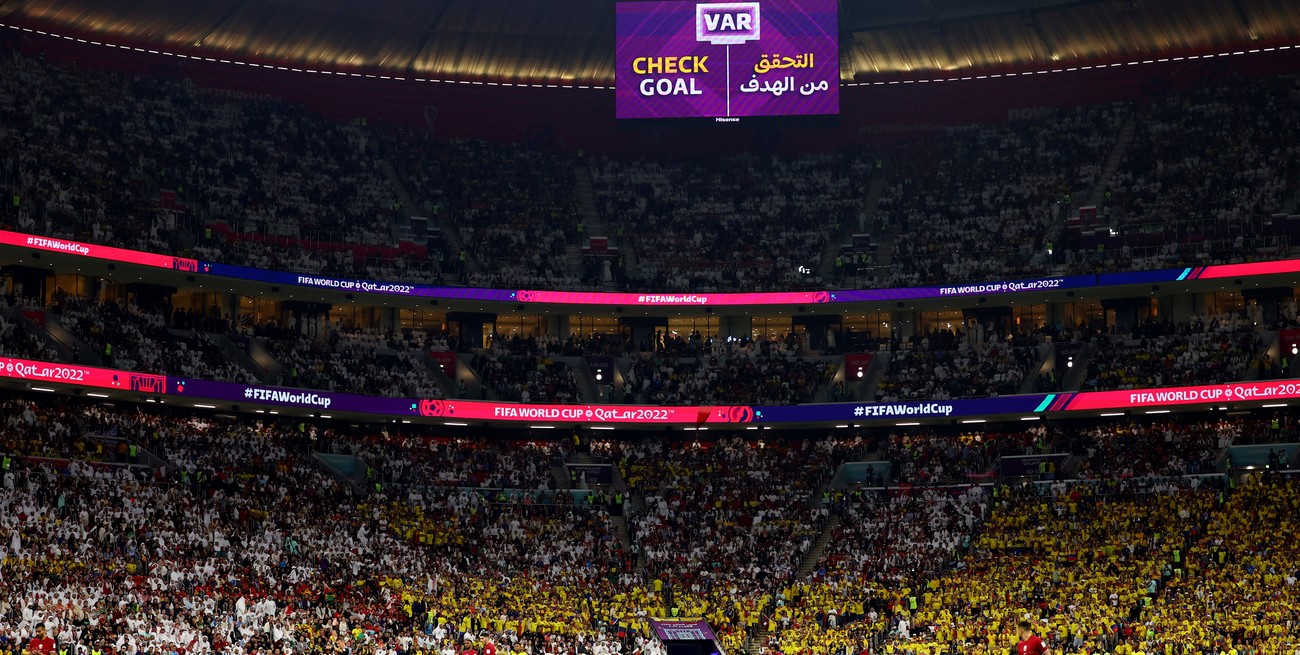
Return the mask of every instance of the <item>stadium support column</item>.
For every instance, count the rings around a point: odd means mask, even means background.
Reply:
[[[400,309],[395,308],[385,308],[378,315],[378,327],[383,333],[388,334],[401,327],[400,316]]]
[[[225,293],[220,295],[220,301],[219,310],[224,316],[229,318],[230,325],[233,327],[239,324],[241,303],[240,305],[240,295],[236,293]]]
[[[324,324],[329,322],[329,311],[333,308],[329,303],[289,300],[281,303],[282,321],[296,330],[299,334],[309,337],[320,337],[325,333]],[[286,320],[292,317],[292,322]]]
[[[1045,324],[1049,327],[1054,328],[1058,326],[1073,327],[1067,319],[1067,303],[1057,302],[1049,302],[1046,306]]]
[[[741,339],[749,338],[753,336],[753,321],[751,316],[724,316],[719,319],[719,337],[725,341],[730,338]]]
[[[1190,294],[1162,295],[1158,300],[1159,314],[1161,319],[1168,320],[1176,324],[1187,322],[1195,313],[1194,296]]]
[[[892,315],[890,320],[892,328],[891,335],[900,342],[911,338],[917,331],[916,326],[918,322],[915,311],[907,310],[896,310],[889,313]]]
[[[488,337],[495,328],[497,317],[496,313],[454,312],[450,312],[447,316],[448,323],[459,338],[459,345],[461,352],[476,348],[482,348],[488,346]]]
[[[827,343],[826,334],[829,329],[837,329],[842,322],[842,316],[837,314],[819,314],[815,315],[795,316],[792,323],[796,327],[803,326],[805,330],[807,347],[812,350],[825,351]]]
[[[1133,298],[1103,299],[1102,308],[1106,315],[1113,315],[1113,328],[1122,333],[1130,331],[1149,317],[1152,305],[1152,296],[1141,296]]]
[[[634,341],[637,349],[648,352],[658,349],[657,337],[661,337],[663,332],[667,329],[668,321],[667,317],[646,316],[640,317],[632,317],[624,316],[619,319],[620,327],[631,328]]]
[[[545,326],[546,334],[552,335],[561,340],[567,340],[569,336],[574,332],[571,326],[569,315],[556,314],[552,315],[547,314],[546,317]]]
[[[8,284],[11,292],[16,293],[21,289],[21,295],[45,299],[48,283],[52,276],[48,270],[40,268],[17,265],[9,265],[4,267],[4,275],[11,278]],[[93,298],[98,298],[99,289],[102,285],[99,278],[87,278],[83,289],[64,291],[74,292],[78,295]]]
[[[151,284],[138,282],[127,284],[126,289],[129,295],[139,306],[143,307],[159,309],[165,312],[165,316],[170,319],[172,307],[172,298],[178,292],[176,287]]]
[[[1276,325],[1280,316],[1285,317],[1284,309],[1294,297],[1294,289],[1287,287],[1274,287],[1276,288],[1244,289],[1241,292],[1248,311],[1247,315],[1254,321],[1261,325]]]

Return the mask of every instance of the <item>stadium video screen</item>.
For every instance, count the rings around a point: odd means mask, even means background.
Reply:
[[[619,119],[671,118],[710,118],[730,123],[744,117],[830,115],[839,113],[838,0],[763,0],[756,2],[621,2],[616,5],[616,114]]]

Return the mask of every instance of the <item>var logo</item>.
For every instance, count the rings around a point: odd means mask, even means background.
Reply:
[[[697,41],[721,45],[739,44],[760,38],[760,2],[734,2],[732,3],[702,3],[696,5],[696,27]]]

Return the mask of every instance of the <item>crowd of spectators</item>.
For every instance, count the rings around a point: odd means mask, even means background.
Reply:
[[[1300,591],[1297,547],[1300,537],[1294,517],[1300,510],[1300,481],[1250,478],[1223,502],[1218,511],[1212,514],[1199,541],[1186,553],[1185,564],[1174,571],[1160,597],[1135,631],[1147,653],[1182,648],[1184,652],[1209,652],[1234,648],[1241,652],[1292,654],[1300,644],[1291,626],[1296,625]]]
[[[419,487],[452,487],[533,490],[549,490],[556,484],[551,466],[557,462],[563,451],[557,442],[509,441],[498,444],[466,439],[441,439],[421,435],[403,434],[384,430],[365,437],[356,447],[355,453],[376,472],[371,476],[386,485],[411,485]]]
[[[888,401],[922,399],[942,400],[974,396],[992,396],[1016,394],[1041,359],[1031,336],[1002,337],[990,326],[955,330],[937,329],[925,334],[919,334],[908,343],[906,348],[891,353],[886,375],[879,385],[877,394],[880,399]]]
[[[251,383],[257,380],[252,373],[229,359],[212,334],[201,331],[193,324],[189,330],[172,329],[169,325],[167,311],[151,310],[133,301],[96,300],[61,294],[47,307],[52,319],[80,339],[107,367],[151,373]]]
[[[264,346],[276,359],[280,367],[277,382],[284,386],[394,397],[440,398],[445,395],[436,378],[426,352],[432,349],[446,349],[445,341],[425,331],[411,331],[395,333],[372,329],[334,327],[324,336],[310,336],[303,334],[285,334],[278,330],[270,331],[275,336],[263,340]]]
[[[1066,476],[1084,480],[1116,480],[1208,474],[1215,472],[1217,455],[1229,445],[1275,438],[1263,419],[1177,421],[1109,421],[1093,425],[1070,424],[1049,426],[1041,424],[1020,431],[953,430],[917,428],[891,431],[874,445],[881,460],[892,462],[895,483],[925,487],[986,482],[997,477],[999,459],[1005,457],[1032,457],[1056,454],[1072,458],[1069,471],[1065,471],[1066,460],[1042,460],[1029,474],[1030,479],[1059,480]]]
[[[1003,126],[981,126],[948,129],[937,140],[898,152],[888,185],[877,206],[878,219],[895,234],[891,267],[872,281],[883,286],[909,286],[928,282],[1003,279],[1047,272],[1053,263],[1046,249],[1051,227],[1061,225],[1074,202],[1095,185],[1123,122],[1133,113],[1125,106],[1108,105],[1057,111],[1042,119],[1016,122]]]
[[[20,230],[166,252],[176,245],[172,236],[177,227],[176,216],[156,209],[147,179],[157,168],[150,130],[137,108],[157,96],[167,97],[167,83],[127,83],[116,75],[69,69],[10,52],[0,60],[0,141],[7,184],[6,222]]]
[[[787,159],[772,157],[733,157],[704,161],[594,159],[591,163],[591,175],[601,214],[617,228],[622,243],[630,245],[635,266],[627,271],[629,287],[673,291],[757,290],[762,291],[826,285],[818,276],[826,243],[837,239],[840,225],[856,223],[870,169],[867,158],[845,153]]]
[[[35,402],[13,398],[0,402],[0,573],[0,645],[12,652],[42,629],[70,652],[304,653],[343,650],[361,654],[497,652],[520,654],[662,655],[647,641],[649,617],[696,616],[708,618],[729,653],[745,647],[790,655],[1001,653],[1014,642],[1009,629],[1027,617],[1055,651],[1070,655],[1149,652],[1290,654],[1297,645],[1286,621],[1294,621],[1297,485],[1271,471],[1238,485],[1221,478],[1179,478],[1203,471],[1207,456],[1263,424],[1255,419],[1115,423],[1115,427],[1035,427],[1020,433],[964,433],[941,459],[958,461],[1067,448],[1087,460],[1085,479],[1011,488],[1002,484],[937,487],[902,484],[831,494],[825,487],[838,465],[879,451],[902,460],[946,447],[939,436],[874,439],[863,436],[725,438],[697,441],[626,435],[587,442],[591,455],[613,462],[627,491],[601,501],[552,489],[551,465],[571,454],[566,440],[457,440],[333,422],[244,419],[62,399]],[[313,457],[314,451],[359,456],[367,486],[357,486]],[[630,541],[620,537],[614,507],[626,511]]]
[[[563,344],[554,338],[519,337],[503,338],[496,335],[487,348],[475,354],[470,367],[476,372],[485,388],[493,391],[499,399],[527,403],[578,403],[581,398],[575,371],[565,362],[558,359],[563,351]]]
[[[142,78],[57,65],[38,58],[9,54],[0,63],[0,137],[5,144],[5,168],[10,185],[12,223],[20,229],[55,236],[170,253],[196,243],[195,253],[206,259],[305,272],[362,273],[351,258],[357,245],[391,244],[388,211],[395,195],[378,166],[377,139],[357,124],[328,121],[273,98],[200,89],[190,83],[158,77]],[[394,275],[396,270],[374,270],[371,274]]]
[[[1295,100],[1300,88],[1294,75],[1262,79],[1238,77],[1217,80],[1186,90],[1167,94],[1143,108],[1123,162],[1107,186],[1099,220],[1114,231],[1103,248],[1079,248],[1078,259],[1089,266],[1138,270],[1246,261],[1278,256],[1290,245],[1285,229],[1275,231],[1265,219],[1271,214],[1288,210],[1300,177],[1294,141],[1300,116]]]
[[[1057,449],[1080,456],[1080,464],[1074,475],[1082,479],[1112,480],[1116,479],[1204,474],[1213,472],[1217,454],[1243,435],[1263,435],[1262,421],[1219,421],[1153,422],[1121,422],[1105,423],[1094,427],[1059,432],[1054,435]]]
[[[833,525],[824,551],[806,580],[790,588],[786,594],[791,602],[781,603],[767,618],[767,632],[762,645],[767,651],[791,654],[808,652],[849,653],[865,651],[863,645],[888,632],[899,608],[896,597],[898,590],[915,588],[952,567],[993,505],[983,487],[970,487],[956,493],[946,489],[911,492],[853,493]]]
[[[466,140],[438,140],[360,121],[329,121],[274,98],[197,88],[192,83],[65,66],[16,53],[0,59],[0,131],[7,196],[3,222],[24,231],[258,267],[399,281],[439,282],[449,272],[465,283],[511,287],[588,288],[612,282],[626,288],[701,291],[916,284],[1047,274],[1068,270],[1152,268],[1279,256],[1289,244],[1285,229],[1267,217],[1292,210],[1299,171],[1289,141],[1299,123],[1295,76],[1217,79],[1189,89],[1161,92],[1149,104],[1085,106],[1003,125],[950,128],[935,138],[868,155],[852,149],[829,155],[728,157],[714,160],[583,158],[556,148]],[[847,230],[866,230],[865,189],[880,174],[888,180],[873,216],[892,237],[891,263],[859,277],[818,278]],[[1110,235],[1097,244],[1071,241],[1061,230],[1093,192],[1103,193],[1095,228],[1109,227]],[[602,266],[583,265],[580,253],[590,236],[610,236],[622,251],[612,280]],[[597,213],[608,234],[593,235],[579,197],[580,177],[591,176]],[[1134,133],[1118,169],[1102,190],[1098,175],[1128,125]],[[435,231],[415,234],[407,216],[425,216]],[[402,207],[394,179],[410,193],[412,206]]]
[[[0,641],[7,650],[23,648],[40,628],[70,651],[121,654],[145,652],[237,653],[350,651],[354,653],[499,651],[518,653],[566,652],[582,648],[607,655],[646,648],[644,622],[620,635],[605,604],[565,601],[591,592],[608,599],[617,582],[631,587],[626,559],[602,509],[568,504],[491,503],[484,496],[451,489],[403,494],[399,500],[376,493],[364,496],[310,460],[317,447],[352,447],[354,438],[323,427],[142,412],[81,404],[62,406],[6,401],[0,408],[6,431],[4,485],[0,492],[1,562]],[[163,469],[128,468],[94,455],[100,438],[128,438],[165,458]],[[461,468],[472,478],[485,460]],[[468,453],[444,451],[449,463]]]
[[[23,325],[21,319],[14,315],[22,306],[34,304],[29,300],[10,297],[0,299],[0,356],[14,357],[50,361],[58,360],[58,351],[49,344],[41,340],[34,331]]]
[[[11,297],[0,310],[0,331],[9,336],[0,346],[6,354],[53,361],[63,358],[53,341],[43,340],[18,312],[42,307],[51,323],[63,326],[81,342],[65,344],[70,361],[145,372],[250,383],[260,380],[285,386],[395,397],[444,398],[456,383],[439,376],[429,352],[460,348],[457,338],[440,330],[358,328],[332,324],[318,337],[272,323],[252,326],[249,318],[185,308],[153,310],[137,296],[129,300],[93,300],[57,293],[49,304]],[[752,404],[757,405],[794,404],[844,398],[841,385],[827,391],[838,362],[807,350],[800,336],[737,341],[703,337],[662,332],[640,344],[639,355],[630,339],[616,336],[494,337],[488,348],[476,350],[470,364],[492,398],[516,401],[571,403],[583,400],[572,358],[592,355],[632,356],[618,384],[602,381],[593,395],[617,402],[668,405]],[[1239,312],[1194,317],[1181,324],[1152,318],[1128,330],[1105,328],[1059,334],[1089,344],[1080,382],[1083,391],[1212,384],[1285,375],[1289,361],[1278,364],[1264,351],[1264,336],[1252,318]],[[1043,359],[1039,334],[999,333],[992,325],[930,331],[890,342],[889,363],[876,391],[879,401],[937,400],[1017,394],[1043,377],[1030,378]],[[251,353],[250,339],[263,346],[276,361],[268,367],[233,352]]]
[[[1162,493],[1135,495],[1097,495],[1077,486],[1060,495],[996,498],[994,510],[972,539],[970,552],[953,567],[917,586],[903,590],[907,611],[899,614],[891,629],[901,652],[1004,653],[1015,625],[1027,618],[1057,653],[1118,652],[1121,644],[1139,647],[1145,610],[1186,559],[1216,504],[1217,491],[1206,486],[1195,488],[1181,483]]]
[[[625,376],[625,398],[632,402],[665,405],[752,404],[761,405],[806,403],[814,400],[818,391],[829,382],[836,365],[828,359],[800,356],[765,341],[741,348],[734,344],[690,358],[653,353],[634,359]]]
[[[1242,379],[1252,367],[1270,376],[1273,369],[1271,359],[1262,356],[1262,339],[1252,320],[1236,314],[1196,317],[1185,323],[1175,324],[1167,321],[1149,320],[1129,331],[1094,335],[1083,390],[1104,390],[1225,383]]]
[[[860,438],[807,440],[780,437],[755,441],[738,438],[689,442],[603,440],[592,444],[592,450],[614,460],[629,491],[642,500],[628,510],[632,539],[658,594],[685,616],[706,616],[722,637],[724,648],[736,649],[757,630],[762,614],[781,602],[780,593],[793,579],[829,514],[829,506],[819,501],[820,489],[848,453],[858,452],[863,444]]]
[[[960,484],[987,481],[996,476],[995,467],[1000,457],[1025,455],[1052,450],[1052,446],[1046,443],[1047,430],[1040,425],[1024,431],[995,433],[978,430],[964,430],[954,434],[947,431],[916,430],[903,432],[891,431],[882,450],[885,459],[895,464],[898,482],[926,486],[941,484]]]
[[[459,267],[474,286],[537,288],[576,288],[582,285],[567,257],[569,244],[579,245],[584,233],[578,207],[575,170],[578,164],[576,157],[523,146],[472,140],[431,141],[403,135],[390,139],[388,151],[417,207],[411,210],[448,230],[455,230],[464,249],[464,256],[478,264],[478,273],[468,273],[468,265]],[[458,267],[461,253],[455,253]]]

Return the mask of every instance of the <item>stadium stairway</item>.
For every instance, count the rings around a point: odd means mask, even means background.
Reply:
[[[840,514],[831,514],[828,518],[816,540],[805,555],[796,574],[796,580],[804,580],[815,570],[841,521]]]
[[[399,212],[405,219],[406,230],[410,233],[410,223],[411,215],[409,209],[415,206],[401,176],[387,158],[379,158],[381,169],[393,188],[398,201],[402,204]],[[458,230],[453,226],[443,225],[441,232],[452,251],[452,258],[455,259],[457,253],[466,252],[466,274],[479,273],[481,270],[472,253],[466,250]],[[393,232],[394,243],[405,238],[421,243],[425,240],[409,234],[399,234],[398,226],[394,223]]]
[[[825,280],[832,280],[834,275],[834,261],[846,244],[851,244],[853,233],[870,233],[873,237],[873,242],[880,243],[879,227],[876,222],[878,204],[887,184],[884,177],[876,176],[869,183],[859,213],[858,225],[841,224],[838,233],[832,235],[823,251],[819,267],[819,276]]]
[[[223,334],[209,333],[208,337],[215,343],[228,360],[237,364],[260,382],[266,383],[269,379],[269,373],[267,368],[262,366],[243,348],[234,343],[229,337]],[[171,329],[172,334],[182,338],[188,333],[186,331]]]
[[[646,513],[648,508],[643,494],[639,492],[628,492],[627,501],[623,518],[625,527],[628,525],[626,517],[642,515]],[[643,576],[646,572],[647,562],[643,552],[632,543],[629,530],[629,544],[633,549],[637,556],[635,565],[637,573]]]
[[[123,436],[115,431],[111,433],[91,433],[87,435],[91,441],[103,444],[107,453],[114,453],[119,443],[136,444],[138,451],[137,459],[127,465],[134,467],[143,467],[154,469],[165,466],[173,466],[169,461],[155,452],[147,442],[141,441],[139,437],[134,438]]]
[[[421,352],[419,359],[420,363],[429,371],[431,377],[442,391],[446,398],[456,398],[456,384],[443,370],[441,365],[427,352]]]
[[[550,468],[557,489],[569,489],[572,487],[570,479],[568,475],[567,470],[563,464],[558,462],[553,462]]]
[[[603,403],[607,399],[602,399],[600,391],[585,358],[576,356],[562,356],[553,358],[558,362],[562,362],[573,371],[575,381],[577,385],[581,402],[588,403]]]
[[[75,353],[76,358],[71,361],[89,365],[102,365],[103,361],[99,353],[66,328],[62,326],[58,316],[46,312],[44,323],[44,331],[56,345],[56,347],[69,353]]]
[[[252,359],[263,371],[266,380],[273,380],[278,378],[283,372],[283,366],[266,348],[264,342],[261,338],[249,338],[249,349],[248,354]]]
[[[4,312],[4,316],[21,330],[33,335],[44,344],[53,347],[61,361],[81,361],[88,364],[91,355],[98,362],[98,355],[93,353],[81,353],[81,360],[72,360],[73,351],[69,346],[55,338],[50,332],[24,313],[17,307],[8,307]]]
[[[1037,363],[1025,377],[1018,391],[1021,394],[1035,393],[1038,389],[1038,379],[1040,375],[1047,373],[1050,369],[1050,365],[1053,361],[1054,346],[1051,344],[1044,344],[1037,347],[1038,353],[1038,359]]]
[[[1260,347],[1252,355],[1252,359],[1261,361],[1274,359],[1270,353],[1275,350],[1281,352],[1281,347],[1278,341],[1278,331],[1266,331],[1259,332],[1261,343]],[[1242,379],[1246,381],[1256,381],[1261,379],[1261,371],[1259,367],[1253,366],[1248,366],[1245,371]]]
[[[835,369],[827,381],[819,385],[814,394],[813,402],[818,403],[822,403],[835,402],[834,393],[835,383],[842,382],[847,389],[847,373],[845,367],[843,357],[827,358],[834,363]]]
[[[800,581],[807,580],[820,561],[832,537],[840,522],[839,514],[832,514],[825,523],[818,537],[802,560],[794,579]],[[761,653],[769,635],[765,621],[760,621],[752,632],[746,637],[741,649],[747,654],[754,655]]]
[[[887,371],[892,357],[892,352],[882,351],[875,355],[862,381],[850,392],[849,397],[857,401],[868,401],[875,400],[880,383]]]
[[[317,452],[312,454],[312,461],[324,471],[354,490],[360,492],[366,492],[368,487],[366,477],[367,464],[355,455],[345,455]]]
[[[1091,344],[1084,343],[1081,347],[1078,354],[1075,359],[1075,366],[1068,370],[1066,374],[1061,378],[1062,385],[1060,390],[1067,391],[1078,391],[1086,380],[1087,371],[1093,351]]]
[[[615,535],[625,552],[633,552],[632,543],[630,533],[625,516],[621,515],[610,516],[610,521]],[[643,559],[638,556],[636,566],[636,572],[639,574],[643,572]]]
[[[760,621],[756,626],[753,632],[747,636],[742,646],[742,651],[747,655],[757,655],[765,650],[762,645],[767,641],[768,631],[764,622]]]
[[[1120,130],[1115,145],[1107,157],[1093,187],[1088,194],[1084,203],[1078,203],[1067,209],[1066,217],[1077,215],[1079,206],[1091,206],[1101,208],[1105,199],[1105,192],[1132,144],[1137,122],[1137,118],[1130,118]],[[1044,236],[1044,242],[1048,244],[1061,244],[1066,225],[1065,221],[1061,221],[1051,226]],[[1070,259],[1066,257],[1057,257],[1057,262],[1064,262]]]
[[[590,237],[606,237],[611,247],[621,247],[617,239],[603,219],[599,210],[592,180],[587,166],[574,166],[575,190],[579,203],[581,219],[586,227],[585,234],[576,245],[571,244],[565,249],[569,257],[570,273],[581,279],[583,274],[582,257],[582,250],[588,246]],[[615,285],[612,281],[603,285],[608,290],[613,290]]]
[[[622,356],[615,358],[616,377],[617,384],[619,385],[620,395],[616,396],[621,398],[620,402],[627,403],[638,402],[638,390],[636,389],[626,397],[622,397],[621,392],[628,379],[628,373],[631,369],[633,361],[631,357]]]
[[[1136,129],[1137,121],[1136,117],[1130,117],[1121,129],[1116,139],[1115,146],[1109,154],[1097,179],[1094,187],[1088,197],[1088,204],[1092,206],[1101,207],[1105,199],[1105,193],[1119,167],[1122,163],[1133,142]]]
[[[468,353],[456,353],[459,364],[457,368],[457,383],[464,381],[467,392],[467,397],[472,399],[500,400],[499,396],[493,389],[486,387],[480,376],[470,365],[474,354]]]

